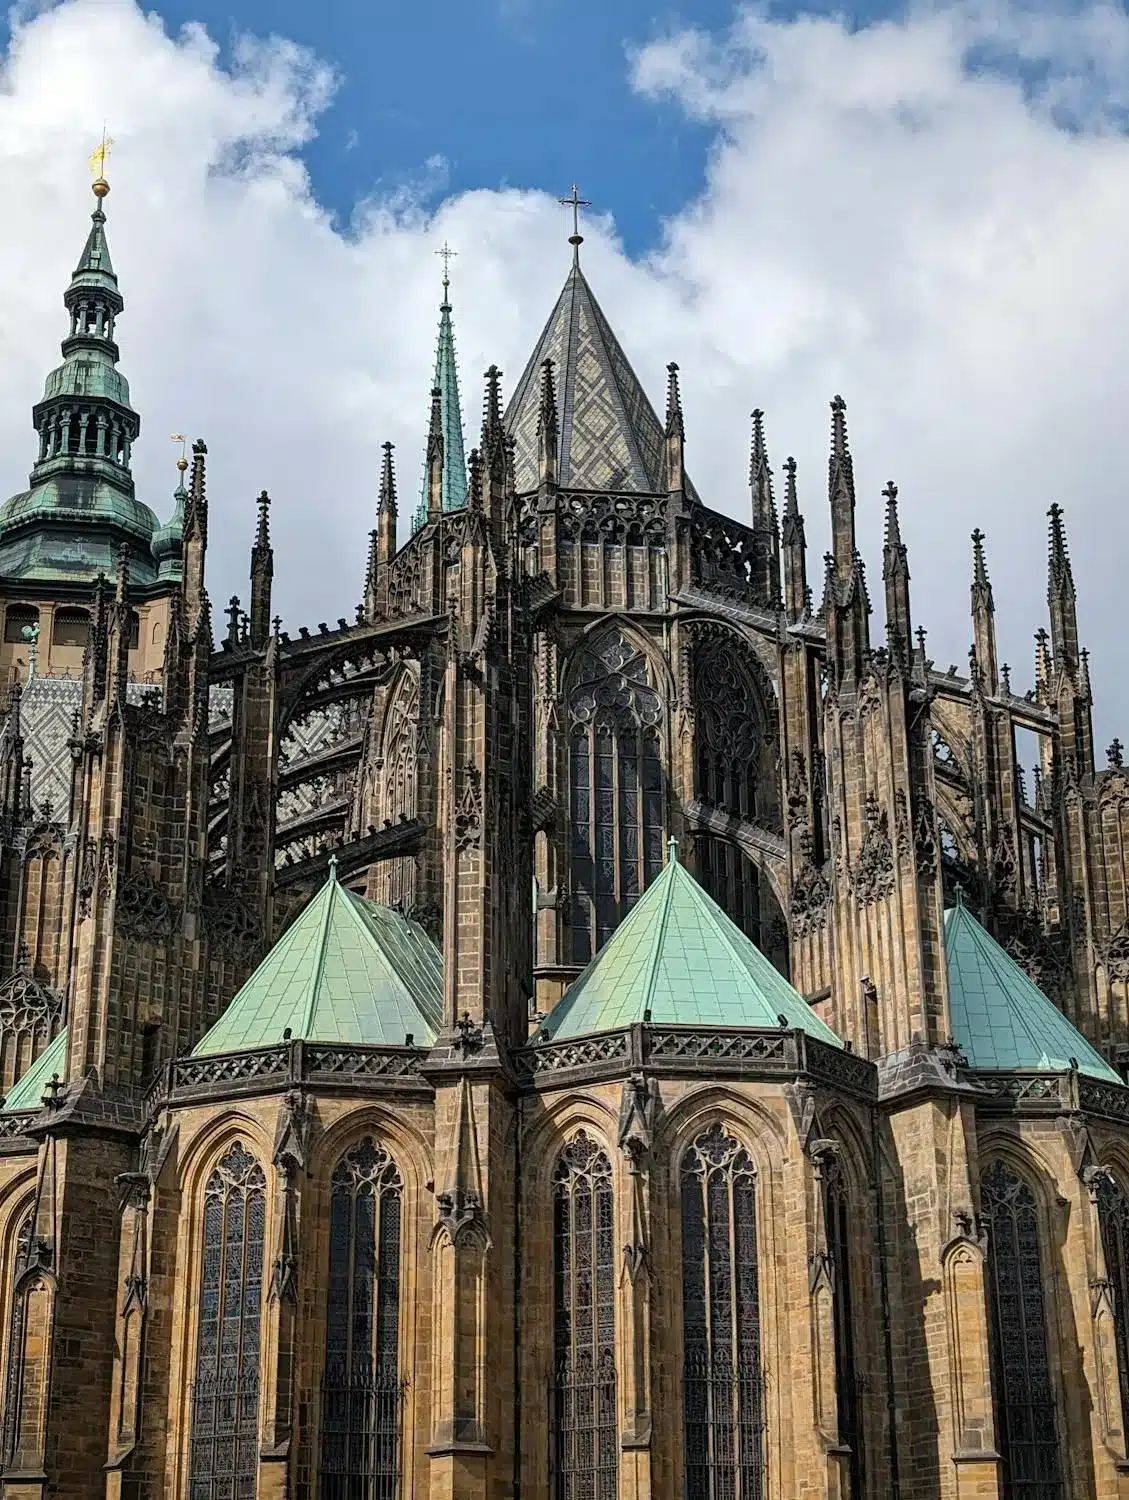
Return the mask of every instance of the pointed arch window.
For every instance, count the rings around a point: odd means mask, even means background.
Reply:
[[[265,1226],[265,1178],[261,1166],[238,1140],[220,1160],[205,1186],[203,1225],[203,1253],[188,1485],[189,1500],[253,1500],[257,1489],[259,1442],[260,1337]]]
[[[653,684],[645,656],[619,629],[605,632],[585,650],[576,667],[569,699],[570,870],[572,961],[587,964],[663,866],[663,845],[666,825],[661,741],[662,699]]]
[[[326,1336],[326,1365],[323,1379],[319,1485],[319,1500],[395,1500],[400,1480],[400,1409],[402,1389],[399,1370],[402,1180],[397,1167],[385,1150],[367,1136],[341,1159],[331,1179],[330,1252]]]
[[[842,1166],[836,1157],[821,1164],[825,1232],[834,1292],[834,1320],[838,1431],[839,1441],[850,1448],[850,1495],[860,1500],[864,1493],[864,1439],[856,1357],[856,1326],[851,1272],[849,1227],[851,1223],[850,1203]]]
[[[757,820],[760,757],[765,731],[764,710],[749,666],[731,639],[709,635],[696,641],[693,654],[693,693],[695,732],[695,795],[702,801],[747,821]]]
[[[764,1434],[765,1425],[756,1222],[756,1173],[746,1150],[717,1123],[695,1140],[683,1159],[680,1176],[681,1195],[684,1371],[684,1451],[686,1500],[763,1500],[765,1493]]]
[[[554,1178],[554,1340],[551,1402],[552,1424],[552,1476],[554,1500],[615,1500],[618,1489],[618,1428],[616,1384],[614,1310],[616,1271],[612,1174],[608,1155],[582,1131],[563,1151]]]
[[[1056,1402],[1051,1382],[1046,1313],[1035,1198],[1030,1186],[1004,1162],[997,1160],[988,1167],[981,1180],[982,1207],[989,1240],[988,1260],[994,1382],[999,1446],[1003,1460],[1003,1494],[1010,1500],[1064,1500]]]
[[[1123,1422],[1129,1419],[1129,1194],[1120,1180],[1109,1173],[1097,1177],[1097,1200],[1100,1228],[1113,1309],[1116,1351]]]
[[[11,1278],[10,1323],[8,1333],[3,1429],[3,1462],[6,1466],[12,1460],[15,1443],[22,1360],[23,1356],[25,1300],[18,1290],[19,1280],[30,1265],[34,1215],[33,1210],[26,1215],[17,1235]]]

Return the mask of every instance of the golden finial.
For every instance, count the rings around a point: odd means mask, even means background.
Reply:
[[[110,190],[109,184],[105,177],[106,162],[113,145],[113,140],[107,136],[104,126],[100,145],[91,154],[89,158],[90,169],[95,175],[95,179],[92,185],[92,191],[99,200],[104,199]]]
[[[181,452],[179,457],[176,462],[176,466],[182,475],[188,469],[189,465],[186,455],[186,437],[182,434],[171,434],[170,440],[181,443]]]

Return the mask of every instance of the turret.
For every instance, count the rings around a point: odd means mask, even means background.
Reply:
[[[398,506],[393,456],[394,445],[387,440],[382,447],[382,463],[377,516],[376,541],[376,562],[378,566],[389,564],[395,556],[397,548],[397,534]]]
[[[668,377],[665,428],[665,467],[666,486],[669,492],[682,492],[685,485],[684,456],[685,432],[678,377],[678,365],[672,361],[667,367]]]
[[[906,548],[901,538],[897,501],[897,487],[891,479],[882,493],[886,503],[883,577],[885,589],[887,643],[892,654],[907,670],[911,662],[912,646],[912,629],[909,586],[910,580]]]
[[[502,371],[493,363],[485,372],[484,379],[485,385],[481,437],[479,453],[483,469],[484,507],[494,526],[500,526],[503,517],[506,482],[506,434],[503,422],[500,390]]]
[[[1051,630],[1051,647],[1058,670],[1073,678],[1077,672],[1079,660],[1075,589],[1062,518],[1062,508],[1055,503],[1047,510],[1050,523],[1048,572],[1048,600]]]
[[[977,528],[971,535],[973,546],[973,574],[971,588],[971,609],[974,637],[974,651],[983,691],[990,697],[996,695],[1000,686],[993,595],[987,570],[984,547],[984,533]]]
[[[757,575],[755,582],[758,596],[768,608],[780,607],[780,534],[763,427],[763,412],[758,408],[752,412],[752,433],[749,480]]]
[[[442,393],[439,386],[434,386],[431,393],[431,407],[426,456],[425,482],[426,520],[430,522],[438,519],[443,509],[443,496],[445,448],[442,417]]]
[[[795,459],[789,455],[784,464],[785,480],[785,505],[782,530],[784,599],[785,612],[788,623],[793,624],[804,618],[809,611],[809,593],[806,571],[806,544],[804,522],[798,506]]]
[[[258,521],[255,540],[251,554],[251,596],[249,618],[251,648],[255,650],[265,649],[270,633],[271,603],[271,589],[273,574],[273,554],[269,534],[269,494],[263,489],[258,500]]]
[[[869,650],[869,603],[863,565],[856,548],[855,533],[855,498],[853,468],[847,437],[845,413],[847,406],[840,395],[832,400],[832,438],[829,465],[829,499],[831,514],[832,540],[825,591],[825,606],[827,614],[829,670],[837,688],[859,681]]]

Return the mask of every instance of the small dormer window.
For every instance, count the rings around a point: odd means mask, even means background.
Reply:
[[[86,610],[77,608],[58,609],[54,616],[52,632],[52,645],[61,647],[85,648],[89,637],[90,624],[89,615]]]
[[[5,617],[4,636],[5,643],[13,643],[26,644],[29,638],[24,631],[37,631],[39,624],[39,610],[35,606],[20,604],[13,604],[8,606]]]

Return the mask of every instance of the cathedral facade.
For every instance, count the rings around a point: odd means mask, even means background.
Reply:
[[[141,427],[118,363],[119,292],[99,178],[93,224],[65,300],[70,326],[33,418],[39,444],[28,488],[0,507],[0,600],[6,704],[0,747],[0,1491],[9,1500],[519,1500],[1112,1500],[1129,1496],[1129,778],[1116,740],[1099,767],[1062,510],[1049,511],[1048,619],[1025,692],[999,660],[985,537],[972,536],[969,667],[938,669],[913,618],[895,486],[885,488],[884,638],[874,640],[844,401],[831,402],[828,492],[833,547],[811,582],[795,463],[774,483],[762,412],[753,412],[747,515],[714,512],[688,475],[677,366],[658,417],[582,271],[578,233],[561,296],[507,401],[498,369],[486,371],[480,443],[465,454],[450,300],[445,280],[421,496],[401,513],[391,445],[386,444],[367,567],[336,623],[285,633],[271,611],[270,498],[259,496],[247,600],[215,621],[207,593],[206,445],[193,442],[171,499],[154,509],[136,496],[129,460]]]

